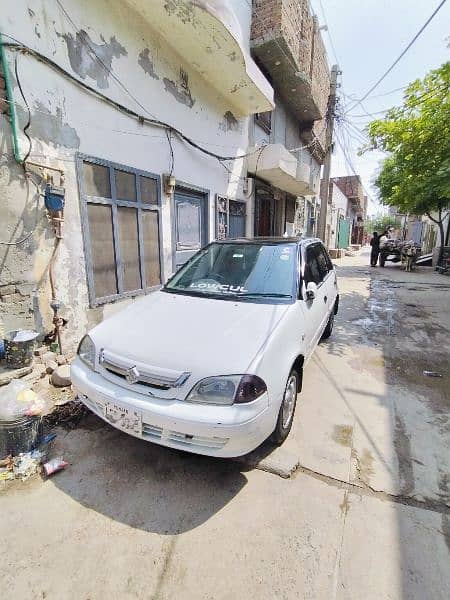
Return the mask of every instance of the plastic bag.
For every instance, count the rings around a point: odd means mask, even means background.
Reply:
[[[13,379],[9,384],[0,388],[0,420],[13,420],[22,416],[38,416],[43,414],[47,408],[47,404],[44,399],[39,396],[25,383],[18,379]]]
[[[44,464],[43,467],[46,475],[49,476],[53,474],[54,473],[66,468],[69,464],[69,463],[65,461],[61,458],[54,458]]]

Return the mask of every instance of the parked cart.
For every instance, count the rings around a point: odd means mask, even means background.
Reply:
[[[416,260],[420,255],[421,247],[411,240],[410,241],[392,240],[387,240],[380,248],[379,263],[381,267],[384,267],[386,261],[395,262],[393,263],[401,262],[406,264],[405,269],[410,271],[414,268]]]

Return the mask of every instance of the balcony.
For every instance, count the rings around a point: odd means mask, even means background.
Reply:
[[[251,39],[252,54],[271,79],[274,88],[300,122],[304,124],[311,124],[325,115],[329,90],[329,70],[325,50],[318,26],[317,18],[311,15],[308,0],[254,0]]]
[[[314,190],[311,184],[311,175],[309,166],[299,160],[281,144],[270,144],[256,151],[248,157],[248,172],[260,178],[274,186],[295,196],[302,196],[314,194]],[[250,152],[255,149],[250,147]]]
[[[132,0],[126,0],[148,23],[151,28],[166,41],[179,56],[202,76],[231,106],[236,116],[243,116],[273,110],[273,89],[245,48],[241,26],[233,10],[222,1],[215,0]]]

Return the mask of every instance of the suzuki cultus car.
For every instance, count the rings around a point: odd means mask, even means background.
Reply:
[[[84,404],[96,414],[119,429],[145,440],[170,447],[213,456],[232,457],[248,453],[269,437],[279,445],[285,440],[291,429],[304,369],[320,339],[330,336],[339,302],[336,274],[327,252],[319,239],[256,238],[211,243],[193,257],[158,291],[136,301],[129,307],[98,325],[82,339],[71,369],[73,384]]]

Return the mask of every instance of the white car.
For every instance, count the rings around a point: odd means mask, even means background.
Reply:
[[[298,394],[301,390],[303,369],[320,339],[330,336],[339,301],[336,274],[327,252],[319,239],[255,238],[211,243],[189,260],[162,289],[143,298],[97,326],[80,341],[78,354],[71,367],[72,380],[82,402],[96,414],[119,429],[142,439],[173,448],[219,457],[235,457],[250,452],[269,437],[278,445],[285,440],[291,428]]]

